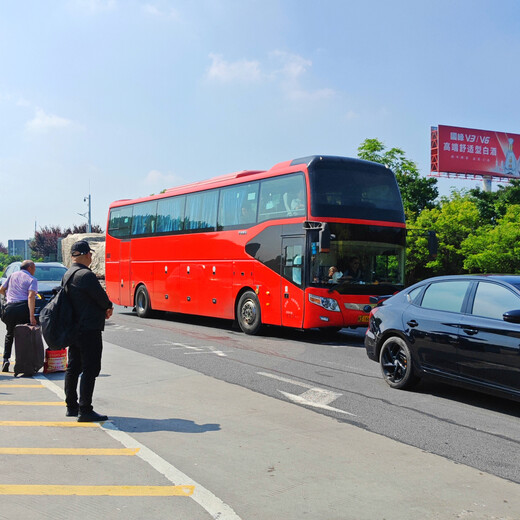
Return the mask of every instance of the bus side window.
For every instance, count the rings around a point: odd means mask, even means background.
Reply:
[[[284,277],[291,281],[298,286],[302,286],[303,262],[303,246],[298,244],[293,245],[288,245],[285,247],[284,260],[283,273]]]
[[[108,234],[112,236],[119,238],[124,238],[130,236],[132,215],[133,210],[133,206],[124,206],[126,207],[116,208],[112,209],[110,214]]]
[[[155,223],[157,208],[157,201],[150,201],[134,205],[134,212],[132,222],[132,229],[131,233],[133,236],[151,234],[155,228]]]
[[[186,196],[178,196],[174,197],[170,197],[158,200],[157,219],[157,232],[160,233],[182,231],[184,228],[184,217]]]

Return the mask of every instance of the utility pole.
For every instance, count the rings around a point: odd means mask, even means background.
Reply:
[[[92,229],[91,222],[91,194],[89,193],[88,197],[85,197],[84,200],[86,202],[88,198],[88,233],[91,233]]]
[[[84,197],[84,202],[88,202],[88,211],[85,213],[78,213],[78,215],[85,217],[88,221],[88,233],[92,233],[91,216],[91,195],[89,192],[89,195]]]

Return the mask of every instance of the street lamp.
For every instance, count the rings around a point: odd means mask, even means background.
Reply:
[[[88,233],[91,233],[92,228],[91,223],[91,195],[89,194],[88,196],[84,197],[84,202],[88,201],[88,211],[85,213],[78,213],[78,215],[85,217],[88,221]]]

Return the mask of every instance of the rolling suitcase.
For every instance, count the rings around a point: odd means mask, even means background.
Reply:
[[[15,336],[14,340],[16,361],[14,368],[14,373],[15,377],[20,374],[27,376],[31,376],[38,372],[44,365],[44,346],[40,327],[27,324],[22,324],[15,327]]]

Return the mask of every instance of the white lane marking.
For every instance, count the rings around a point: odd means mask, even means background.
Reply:
[[[186,352],[183,354],[194,354],[198,353],[209,354],[214,354],[221,357],[227,357],[227,354],[221,350],[211,345],[207,346],[193,346],[180,343],[167,341],[167,342],[154,345],[158,346],[162,346],[169,345],[171,350],[176,349],[188,349],[194,352]]]
[[[140,443],[125,432],[119,430],[111,421],[100,424],[104,431],[123,445],[128,448],[134,449],[138,448],[140,450],[135,455],[150,464],[154,469],[162,474],[173,484],[180,483],[193,486],[195,487],[193,494],[189,497],[210,514],[212,519],[225,520],[242,520],[232,508],[212,493],[168,462],[144,445]],[[41,374],[35,374],[34,378],[40,380],[42,384],[55,393],[60,399],[65,400],[64,390]]]
[[[257,374],[284,382],[290,383],[296,385],[309,389],[314,388],[313,386],[302,382],[290,379],[280,376],[273,374],[262,372],[257,372]]]
[[[303,387],[308,389],[307,391],[299,395],[292,394],[280,390],[276,390],[290,400],[298,404],[314,407],[330,411],[346,414],[351,416],[355,416],[355,414],[336,408],[327,405],[344,394],[329,391],[308,384],[280,376],[263,372],[258,372],[256,373],[273,379]]]
[[[343,394],[335,394],[334,392],[330,392],[317,388],[313,388],[300,395],[295,395],[279,390],[280,393],[290,400],[300,405],[304,405],[353,416],[356,416],[349,412],[329,406],[320,402],[319,401],[322,400],[330,402]],[[319,396],[320,391],[326,394],[334,394],[332,395],[327,395]],[[316,401],[317,396],[318,397],[318,401]]]

